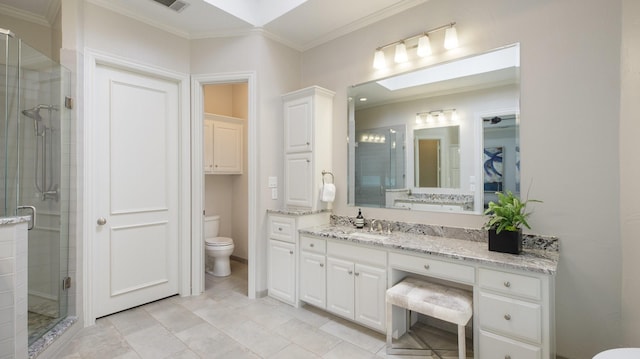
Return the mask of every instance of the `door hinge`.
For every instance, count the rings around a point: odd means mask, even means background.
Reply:
[[[65,290],[69,289],[71,286],[71,278],[69,277],[65,277],[62,282],[62,289]]]
[[[69,97],[65,97],[65,101],[64,102],[65,108],[69,109],[73,109],[73,98]]]

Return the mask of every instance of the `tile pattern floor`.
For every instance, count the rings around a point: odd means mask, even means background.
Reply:
[[[193,297],[172,297],[98,319],[95,326],[83,329],[62,351],[58,357],[66,359],[89,358],[93,359],[108,358],[136,359],[153,358],[267,358],[271,359],[302,358],[322,358],[326,359],[343,358],[391,358],[385,354],[385,336],[309,306],[294,308],[268,297],[252,300],[247,298],[247,265],[232,261],[232,276],[223,278],[206,275],[206,291],[202,295]],[[454,349],[444,354],[456,358],[456,335],[443,335],[436,333],[429,341],[439,341],[433,345]]]

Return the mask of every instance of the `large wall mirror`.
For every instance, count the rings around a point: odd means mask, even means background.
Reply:
[[[519,45],[516,44],[484,53],[353,86],[348,89],[349,107],[349,204],[356,206],[467,213],[481,213],[489,201],[495,199],[495,191],[519,192],[519,144],[518,135],[520,90],[519,81]]]

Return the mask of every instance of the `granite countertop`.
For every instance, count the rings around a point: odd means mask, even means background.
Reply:
[[[284,209],[267,209],[267,213],[274,214],[286,215],[295,216],[300,216],[321,213],[326,212],[330,212],[330,210],[328,209],[314,210],[308,209],[286,208]]]
[[[24,222],[28,222],[32,219],[31,218],[30,216],[16,216],[12,217],[4,217],[0,218],[0,225],[15,224],[21,223]]]
[[[347,226],[329,225],[301,229],[299,233],[334,239],[348,241],[358,244],[376,246],[384,248],[437,256],[445,258],[520,270],[552,275],[556,275],[559,258],[559,252],[555,250],[533,249],[524,249],[520,255],[516,255],[489,251],[486,242],[400,232],[396,232],[379,234],[381,238],[373,238],[365,237],[370,231]],[[358,232],[365,235],[358,237]]]

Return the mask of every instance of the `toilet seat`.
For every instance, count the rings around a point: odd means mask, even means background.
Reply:
[[[217,247],[233,245],[233,239],[228,237],[216,237],[212,238],[206,238],[204,243],[208,246]]]

